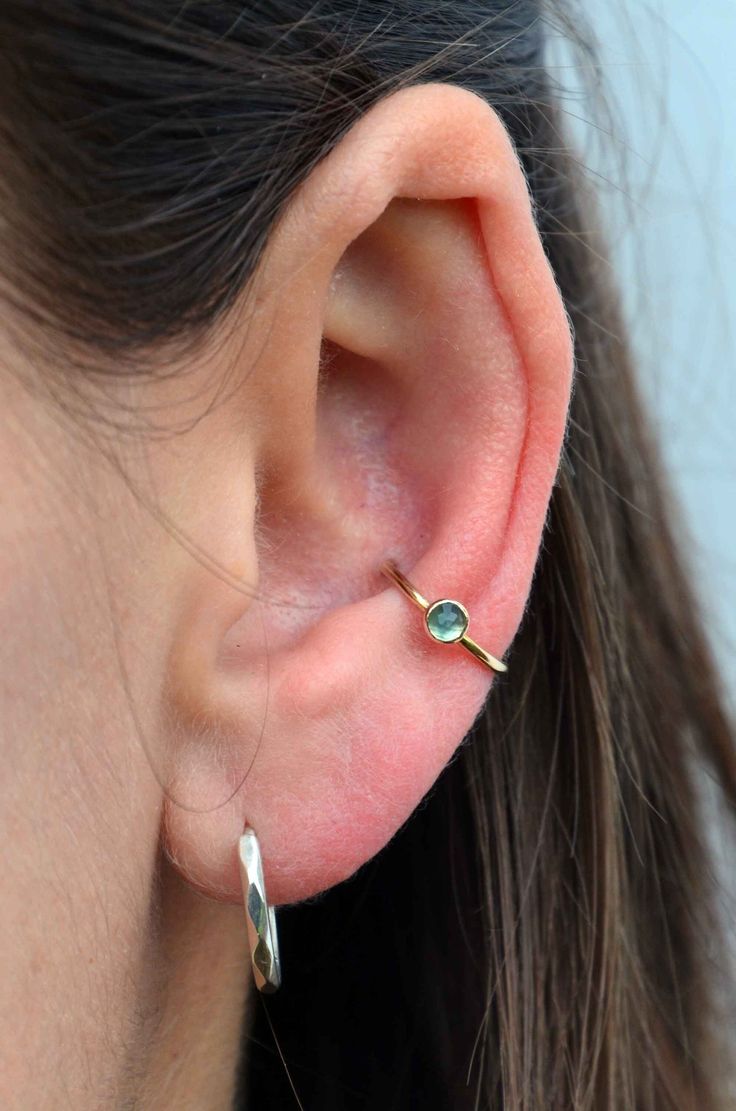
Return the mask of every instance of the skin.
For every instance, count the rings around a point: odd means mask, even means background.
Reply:
[[[2,333],[3,416],[0,432],[2,617],[0,834],[5,848],[0,924],[0,1105],[9,1108],[229,1107],[250,975],[235,845],[246,823],[259,834],[271,902],[302,900],[348,877],[391,838],[431,785],[473,722],[490,689],[493,676],[459,648],[430,643],[417,610],[375,570],[392,555],[427,597],[456,596],[469,607],[472,634],[497,657],[506,652],[523,616],[563,437],[571,383],[572,353],[566,316],[536,232],[523,176],[499,118],[478,97],[451,86],[425,85],[395,94],[370,110],[301,186],[271,238],[255,280],[229,315],[166,380],[116,384],[114,400],[145,416],[156,434],[118,433],[93,420],[70,419],[38,389],[8,326]]]

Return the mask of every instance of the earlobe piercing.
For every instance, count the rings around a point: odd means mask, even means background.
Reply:
[[[275,911],[267,902],[259,842],[254,830],[247,826],[239,840],[238,850],[249,941],[254,978],[258,989],[264,993],[274,993],[281,985],[281,971]]]
[[[387,560],[381,566],[380,571],[399,587],[408,598],[424,612],[425,628],[432,639],[441,643],[458,643],[467,650],[482,664],[495,671],[501,673],[508,670],[506,665],[491,655],[466,634],[469,623],[469,615],[467,609],[456,600],[443,598],[430,603],[407,579],[392,560]]]

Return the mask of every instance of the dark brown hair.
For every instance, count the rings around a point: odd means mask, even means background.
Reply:
[[[310,903],[280,912],[287,986],[266,1004],[294,1083],[306,1108],[512,1108],[527,1111],[714,1111],[727,1067],[716,1038],[715,979],[726,964],[719,939],[700,781],[714,776],[731,808],[736,798],[736,759],[710,650],[673,533],[673,514],[638,393],[589,198],[569,154],[556,95],[544,66],[545,32],[552,19],[587,49],[579,12],[560,2],[353,0],[181,3],[168,0],[5,0],[0,11],[0,117],[3,260],[2,290],[27,338],[34,330],[57,357],[83,349],[89,373],[142,373],[151,350],[200,337],[244,289],[274,222],[297,185],[371,103],[402,85],[423,80],[450,80],[481,93],[500,112],[516,143],[533,193],[540,230],[576,333],[577,374],[566,443],[528,609],[510,656],[512,680],[498,680],[483,713],[430,794],[389,846],[350,881]],[[248,1107],[288,1107],[296,1104],[259,1001],[246,1031],[249,1061],[240,1085]]]

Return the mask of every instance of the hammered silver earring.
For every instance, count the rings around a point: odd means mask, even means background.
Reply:
[[[267,901],[259,842],[254,830],[247,826],[239,840],[239,858],[249,941],[254,978],[258,989],[264,993],[274,993],[282,983],[275,910]]]

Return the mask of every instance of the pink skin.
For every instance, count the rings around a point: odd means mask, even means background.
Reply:
[[[0,528],[4,774],[0,783],[0,834],[7,851],[0,921],[4,998],[0,1004],[0,1103],[4,1107],[112,1106],[126,1094],[153,1108],[199,1092],[200,1106],[228,1106],[246,959],[235,847],[246,821],[259,832],[270,899],[278,904],[301,899],[346,878],[389,840],[434,781],[477,715],[493,678],[461,648],[430,642],[417,609],[376,571],[391,554],[427,597],[457,597],[470,610],[470,634],[497,657],[507,650],[523,616],[564,431],[573,368],[568,323],[535,229],[523,175],[498,117],[479,98],[451,86],[427,85],[398,93],[373,108],[304,183],[275,231],[252,290],[182,371],[157,385],[119,387],[122,400],[155,407],[157,424],[184,429],[173,437],[121,438],[115,447],[132,489],[81,431],[17,378],[32,373],[6,335],[0,466],[4,484]],[[150,929],[150,897],[163,851],[162,931]],[[204,411],[227,372],[228,389],[200,421],[187,422]],[[158,1008],[168,1019],[151,1032],[140,1016]]]

